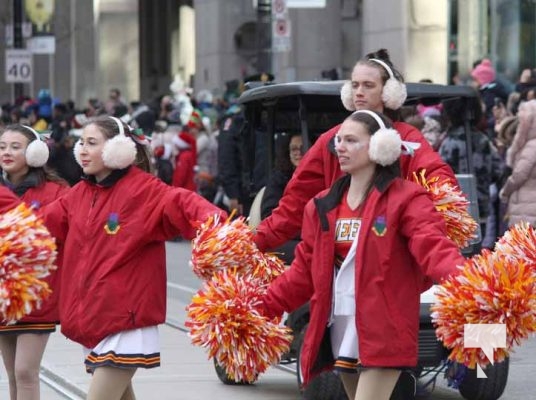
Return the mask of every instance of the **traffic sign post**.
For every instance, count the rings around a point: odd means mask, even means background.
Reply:
[[[6,49],[5,54],[5,81],[8,83],[31,83],[33,76],[33,61],[32,54],[30,51],[23,49]]]
[[[272,52],[288,52],[291,48],[291,25],[287,7],[287,0],[272,0]]]
[[[274,52],[285,52],[290,51],[291,47],[291,26],[290,19],[277,19],[272,22],[272,48]]]
[[[272,3],[272,17],[274,20],[287,18],[287,1],[285,0],[273,0]]]

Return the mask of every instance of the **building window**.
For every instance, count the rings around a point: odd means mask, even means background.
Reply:
[[[535,68],[536,62],[536,2],[532,0],[449,0],[449,20],[448,65],[449,83],[466,83],[474,63],[486,57],[491,59],[499,75],[513,84],[517,81],[521,72],[525,68]]]

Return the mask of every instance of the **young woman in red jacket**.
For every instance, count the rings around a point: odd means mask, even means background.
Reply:
[[[0,325],[0,348],[8,376],[11,400],[24,399],[39,399],[39,372],[40,364],[50,333],[55,331],[55,327],[59,320],[58,302],[60,287],[60,276],[57,271],[45,279],[52,290],[52,294],[42,305],[40,309],[33,312],[16,323],[8,325]],[[40,138],[38,133],[30,127],[19,125],[9,125],[0,135],[0,166],[2,170],[1,183],[28,205],[37,209],[57,199],[69,189],[67,183],[45,167],[49,153],[48,147]],[[61,249],[57,263],[61,267]]]
[[[424,189],[417,184],[401,178],[399,158],[402,147],[409,147],[381,114],[366,110],[355,112],[344,121],[335,137],[335,148],[340,166],[345,175],[306,204],[303,221],[302,242],[298,245],[292,265],[284,274],[271,284],[264,299],[265,311],[270,316],[281,315],[284,311],[291,312],[309,300],[311,313],[301,355],[301,371],[305,385],[316,375],[327,369],[338,369],[349,399],[368,400],[388,400],[402,371],[408,371],[417,365],[418,348],[419,300],[425,282],[430,279],[439,282],[457,270],[464,260],[457,247],[446,235],[445,223]]]
[[[403,155],[400,161],[402,176],[412,179],[413,173],[426,169],[427,177],[436,176],[456,181],[451,169],[430,146],[421,132],[412,126],[403,122],[399,122],[397,112],[406,100],[406,89],[401,75],[393,65],[386,50],[383,49],[369,54],[357,62],[352,72],[351,78],[341,89],[341,98],[344,105],[350,111],[366,109],[386,114],[393,121],[393,126],[398,132],[403,140],[419,143],[420,147],[413,156]],[[307,151],[286,188],[279,205],[268,218],[262,221],[256,230],[255,241],[259,249],[263,251],[276,248],[299,234],[305,205],[307,201],[324,189],[328,188],[342,175],[334,149],[333,143],[335,134],[340,130],[339,124],[320,136],[313,146]]]
[[[83,168],[84,178],[64,196],[44,209],[45,220],[52,234],[64,243],[63,286],[60,296],[60,313],[62,334],[84,346],[86,368],[93,372],[87,399],[129,400],[135,398],[131,381],[137,368],[152,368],[160,365],[160,352],[157,326],[166,320],[166,268],[165,241],[180,235],[191,239],[195,234],[194,222],[203,221],[214,213],[226,217],[221,210],[197,194],[188,190],[169,186],[149,172],[148,142],[141,132],[132,129],[115,117],[99,117],[85,125],[80,141],[75,145],[75,158]]]

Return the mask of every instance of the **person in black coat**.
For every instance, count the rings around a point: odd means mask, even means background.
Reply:
[[[284,136],[276,154],[275,167],[267,184],[261,203],[261,219],[267,218],[278,205],[287,184],[302,158],[304,151],[302,138],[300,133],[294,133]],[[292,260],[295,246],[300,242],[300,236],[289,241],[276,250],[279,256],[285,263],[290,264]]]
[[[218,181],[221,185],[225,194],[229,200],[228,211],[234,210],[239,215],[247,216],[253,199],[260,189],[266,185],[267,179],[267,157],[268,153],[266,127],[262,124],[253,129],[248,125],[243,108],[238,105],[233,105],[227,111],[218,136]]]

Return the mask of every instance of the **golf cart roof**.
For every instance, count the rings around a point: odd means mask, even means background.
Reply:
[[[282,106],[281,101],[286,102],[281,98],[290,97],[300,97],[302,94],[313,101],[308,101],[308,105],[316,103],[313,99],[325,96],[335,99],[337,108],[343,107],[339,99],[340,89],[345,81],[306,81],[255,86],[245,91],[240,97],[238,101],[242,104],[247,104],[253,102],[269,102],[277,99],[279,108]],[[435,104],[447,99],[476,97],[477,93],[474,89],[468,86],[458,86],[423,83],[406,83],[408,96],[405,104],[408,105],[416,104],[420,102],[424,103]],[[289,108],[296,108],[295,100],[293,101],[289,99]],[[317,105],[323,108],[330,105],[323,101]]]

